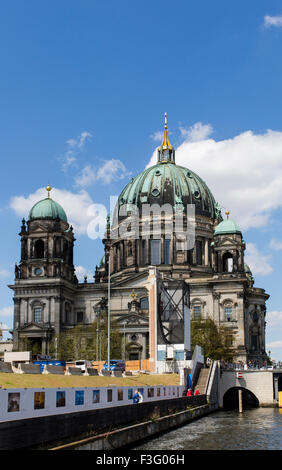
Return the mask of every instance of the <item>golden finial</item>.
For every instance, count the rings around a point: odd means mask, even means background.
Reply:
[[[131,296],[133,300],[134,301],[136,297],[136,295],[134,290],[133,288],[131,295]]]
[[[165,129],[167,129],[167,114],[165,111]]]
[[[172,149],[172,147],[169,141],[167,126],[167,114],[165,111],[165,127],[163,141],[162,145],[162,149],[165,150],[169,148],[170,149]]]
[[[50,198],[50,192],[52,189],[52,188],[48,183],[48,187],[47,185],[46,189],[48,193],[48,198]]]
[[[227,209],[225,213],[227,217],[228,220],[229,216],[230,213]]]

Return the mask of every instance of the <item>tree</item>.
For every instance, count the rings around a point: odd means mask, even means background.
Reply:
[[[204,320],[195,320],[191,321],[191,347],[193,352],[195,345],[199,345],[203,348],[205,360],[209,357],[210,359],[215,360],[229,361],[229,362],[233,360],[233,351],[231,346],[232,342],[232,335],[228,334],[228,330],[222,326],[218,328],[214,321],[210,318]]]
[[[63,360],[70,361],[82,359],[97,360],[97,319],[90,325],[86,325],[80,324],[69,330],[61,332],[57,337],[57,355],[58,359]],[[101,313],[99,322],[98,337],[98,357],[102,360],[107,360],[108,352],[108,323],[107,312],[105,311]],[[122,336],[118,328],[117,322],[111,317],[110,332],[110,357],[117,359],[121,357],[122,353]],[[55,352],[54,341],[50,349],[54,355]]]

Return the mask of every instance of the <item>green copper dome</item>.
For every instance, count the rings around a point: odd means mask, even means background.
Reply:
[[[228,218],[224,220],[216,227],[214,234],[214,235],[231,234],[241,234],[241,231],[237,224],[231,219]]]
[[[42,200],[38,202],[34,205],[30,211],[29,216],[29,220],[38,219],[59,219],[67,223],[67,217],[65,212],[63,208],[55,201],[48,197],[48,198]]]
[[[172,206],[173,210],[179,212],[186,212],[188,205],[195,204],[195,211],[196,215],[201,215],[222,221],[221,211],[206,183],[197,175],[189,169],[175,164],[175,151],[169,140],[167,125],[167,116],[165,112],[165,125],[162,145],[158,149],[158,161],[156,165],[146,169],[130,181],[120,194],[114,215],[114,220],[116,221],[127,216],[129,212],[133,211],[135,207],[129,207],[132,205],[140,209],[142,205],[154,205],[162,206],[167,205]]]
[[[176,209],[185,210],[188,204],[195,204],[195,210],[196,214],[207,216],[216,219],[222,220],[220,210],[211,192],[204,181],[198,175],[184,167],[176,165],[173,161],[159,162],[157,164],[145,170],[130,181],[121,193],[118,202],[119,209],[123,205],[128,205],[128,210],[130,210],[130,204],[136,205],[139,209],[142,204],[157,204],[161,206],[165,204],[170,204]]]

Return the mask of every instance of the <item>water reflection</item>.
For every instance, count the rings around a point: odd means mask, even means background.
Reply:
[[[134,449],[155,450],[245,450],[281,450],[282,446],[282,409],[274,408],[258,408],[246,410],[241,414],[236,411],[218,411],[208,416],[195,421],[134,448]]]

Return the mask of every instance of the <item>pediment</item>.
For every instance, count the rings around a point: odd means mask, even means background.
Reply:
[[[35,225],[33,225],[32,232],[32,234],[37,233],[46,233],[46,227],[42,224],[38,223]]]
[[[235,240],[234,242],[234,239],[227,237],[223,239],[218,245],[219,246],[231,245],[235,245],[237,244]]]
[[[139,273],[135,275],[131,275],[127,278],[117,282],[113,285],[113,288],[124,287],[122,288],[127,287],[130,289],[140,288],[144,288],[148,281],[148,271],[144,271],[146,272]]]
[[[119,318],[118,317],[117,322],[120,326],[137,325],[141,325],[148,326],[149,322],[149,320],[148,318],[141,315],[130,313],[129,314],[123,315]]]
[[[30,323],[29,323],[22,327],[21,330],[36,331],[41,331],[45,329],[40,325],[33,322],[32,322]]]

